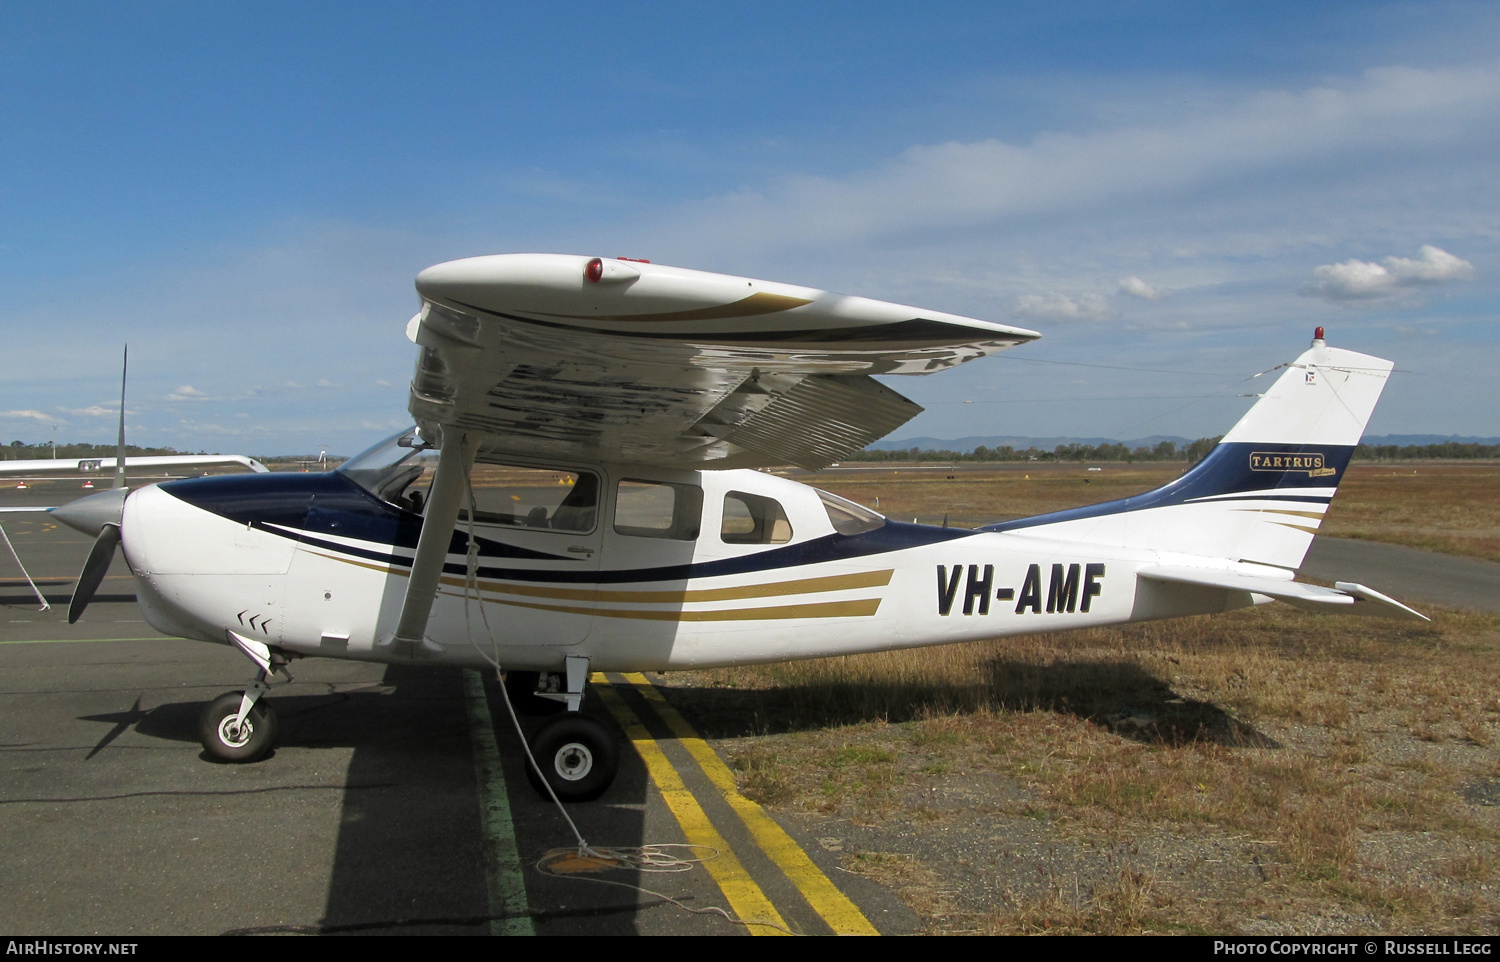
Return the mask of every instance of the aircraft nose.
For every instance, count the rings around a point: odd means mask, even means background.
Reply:
[[[106,525],[118,526],[122,523],[125,499],[131,492],[126,488],[116,488],[86,496],[50,510],[49,514],[66,525],[92,537],[97,537]]]

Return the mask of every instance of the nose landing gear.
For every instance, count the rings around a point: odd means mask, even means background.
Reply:
[[[247,714],[242,709],[247,693],[238,691],[221,695],[210,704],[200,717],[199,730],[201,742],[210,756],[224,762],[253,762],[264,756],[274,743],[278,725],[276,715],[269,703],[257,700],[253,702]]]

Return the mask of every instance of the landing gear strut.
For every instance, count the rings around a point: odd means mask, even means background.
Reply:
[[[204,710],[199,721],[200,741],[209,756],[221,762],[247,763],[259,760],[273,747],[278,729],[277,719],[273,709],[262,698],[271,687],[270,677],[279,670],[289,682],[292,676],[286,671],[287,657],[259,642],[228,632],[229,641],[256,664],[258,671],[245,690],[227,693],[218,697]]]
[[[565,692],[535,692],[535,675],[522,681],[533,687],[528,698],[542,705],[555,705],[554,712],[566,706],[567,712],[547,721],[528,741],[537,767],[527,766],[527,776],[540,794],[548,796],[548,787],[563,802],[587,801],[597,798],[611,785],[618,771],[619,744],[613,733],[602,724],[579,710],[588,678],[588,658],[570,656],[566,659]],[[512,685],[508,675],[507,689]]]

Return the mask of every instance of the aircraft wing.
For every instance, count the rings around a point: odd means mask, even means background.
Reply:
[[[863,448],[920,413],[922,408],[874,379],[873,374],[930,374],[1040,337],[1031,330],[825,291],[627,260],[546,254],[514,254],[472,258],[437,265],[418,275],[422,309],[408,326],[408,336],[423,348],[411,386],[410,410],[429,438],[441,427],[458,427],[477,439],[478,455],[533,454],[721,468],[792,464],[815,470]]]

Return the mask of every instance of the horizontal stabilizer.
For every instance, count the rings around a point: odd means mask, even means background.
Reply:
[[[1379,616],[1410,620],[1431,621],[1424,615],[1379,592],[1358,584],[1339,582],[1332,588],[1273,578],[1241,574],[1216,569],[1160,566],[1140,570],[1140,577],[1155,581],[1254,593],[1267,596],[1312,612]]]

